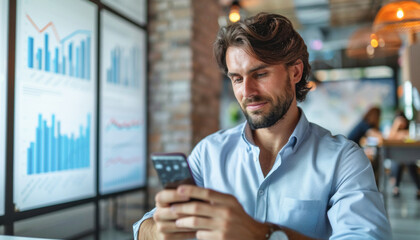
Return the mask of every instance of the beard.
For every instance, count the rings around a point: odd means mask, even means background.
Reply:
[[[267,128],[272,126],[278,122],[279,120],[283,119],[285,115],[289,109],[294,99],[294,94],[291,85],[289,76],[288,78],[287,84],[284,96],[278,96],[274,99],[266,98],[261,96],[257,96],[250,98],[244,100],[242,104],[243,107],[241,108],[249,125],[252,130],[255,130],[261,128]],[[251,114],[246,111],[246,105],[253,102],[262,102],[262,101],[266,102],[271,105],[268,113],[264,114],[263,111],[255,111]]]

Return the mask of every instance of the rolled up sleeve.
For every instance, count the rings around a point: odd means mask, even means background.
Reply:
[[[382,195],[377,189],[371,164],[361,149],[354,144],[349,144],[349,151],[345,151],[348,156],[343,156],[336,170],[336,181],[333,185],[333,194],[330,199],[329,204],[330,207],[327,214],[332,228],[332,235],[330,239],[338,239],[342,240],[347,239],[355,240],[360,239],[378,239],[385,240],[392,239],[390,224],[387,218]]]
[[[145,214],[142,219],[141,219],[137,222],[133,224],[133,232],[134,240],[138,240],[138,234],[140,227],[141,223],[147,219],[152,218],[154,213],[156,210],[156,208],[155,208]]]

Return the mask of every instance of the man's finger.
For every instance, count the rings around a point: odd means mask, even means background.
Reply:
[[[161,222],[156,222],[156,228],[159,234],[160,233],[166,234],[170,233],[185,232],[193,232],[194,230],[190,228],[179,227],[177,226],[176,225],[175,221],[159,221]]]
[[[209,203],[198,201],[192,201],[185,203],[173,204],[170,208],[172,212],[176,213],[178,217],[176,218],[181,218],[181,217],[193,215],[194,216],[200,216],[210,218],[216,218],[222,216],[224,216],[223,210],[217,206],[211,205]]]
[[[212,203],[213,204],[221,204],[225,205],[232,206],[237,202],[235,198],[233,196],[208,189],[203,188],[191,185],[182,185],[177,188],[177,193],[181,196],[185,196],[185,197],[197,199]]]
[[[218,224],[218,222],[214,221],[214,219],[204,217],[190,216],[189,217],[181,218],[177,220],[176,221],[176,226],[181,228],[194,229],[198,229],[203,230],[201,229],[209,230],[216,229]]]
[[[165,207],[167,208],[157,208],[153,216],[153,219],[156,221],[162,221],[175,220],[181,216],[183,215],[177,213],[170,209],[172,208],[168,207]]]
[[[156,195],[155,200],[156,202],[160,204],[160,206],[164,206],[175,202],[184,202],[189,200],[189,198],[188,196],[179,194],[176,190],[162,190]]]

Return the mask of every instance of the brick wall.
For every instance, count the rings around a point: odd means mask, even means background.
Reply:
[[[194,14],[193,17],[192,41],[191,45],[193,53],[193,80],[191,85],[192,93],[192,144],[198,143],[202,138],[219,129],[219,107],[222,82],[222,77],[215,60],[213,54],[212,46],[217,34],[219,27],[217,20],[221,9],[219,5],[217,4],[218,0],[195,0],[192,5]]]
[[[149,0],[149,58],[149,152],[166,152],[175,151],[189,154],[196,143],[209,134],[218,130],[219,126],[219,100],[222,77],[213,56],[212,45],[218,30],[217,20],[221,10],[218,4],[218,0]],[[151,182],[149,186],[153,189],[150,195],[151,199],[158,186],[158,182],[154,171],[150,169]]]

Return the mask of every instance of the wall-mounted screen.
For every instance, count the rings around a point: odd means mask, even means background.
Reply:
[[[6,115],[7,103],[6,105],[7,97],[7,69],[6,65],[7,59],[7,37],[0,37],[0,215],[4,215],[5,209],[5,159],[6,155],[5,151],[6,141]],[[8,30],[8,0],[0,0],[0,19],[0,36],[8,36],[7,32]]]
[[[100,194],[112,193],[146,185],[146,130],[145,126],[146,116],[146,91],[145,76],[146,63],[145,52],[146,36],[144,30],[122,20],[107,11],[101,11],[101,80],[100,93],[101,97],[100,136]]]
[[[142,24],[146,23],[147,19],[147,7],[146,0],[102,0],[102,2],[106,4],[120,12],[122,14],[123,14],[137,22]]]
[[[89,1],[73,0],[19,0],[17,4],[15,104],[14,153],[14,201],[17,211],[27,210],[94,196],[95,192],[96,100],[96,48],[97,6]]]
[[[326,128],[334,134],[342,134],[347,136],[351,130],[362,118],[365,112],[372,106],[380,106],[382,111],[382,117],[381,122],[386,125],[391,123],[394,116],[394,110],[396,105],[395,98],[395,92],[394,79],[387,78],[385,79],[369,79],[323,82],[319,84],[314,91],[309,92],[305,101],[299,104],[304,111],[309,121],[313,122]]]

